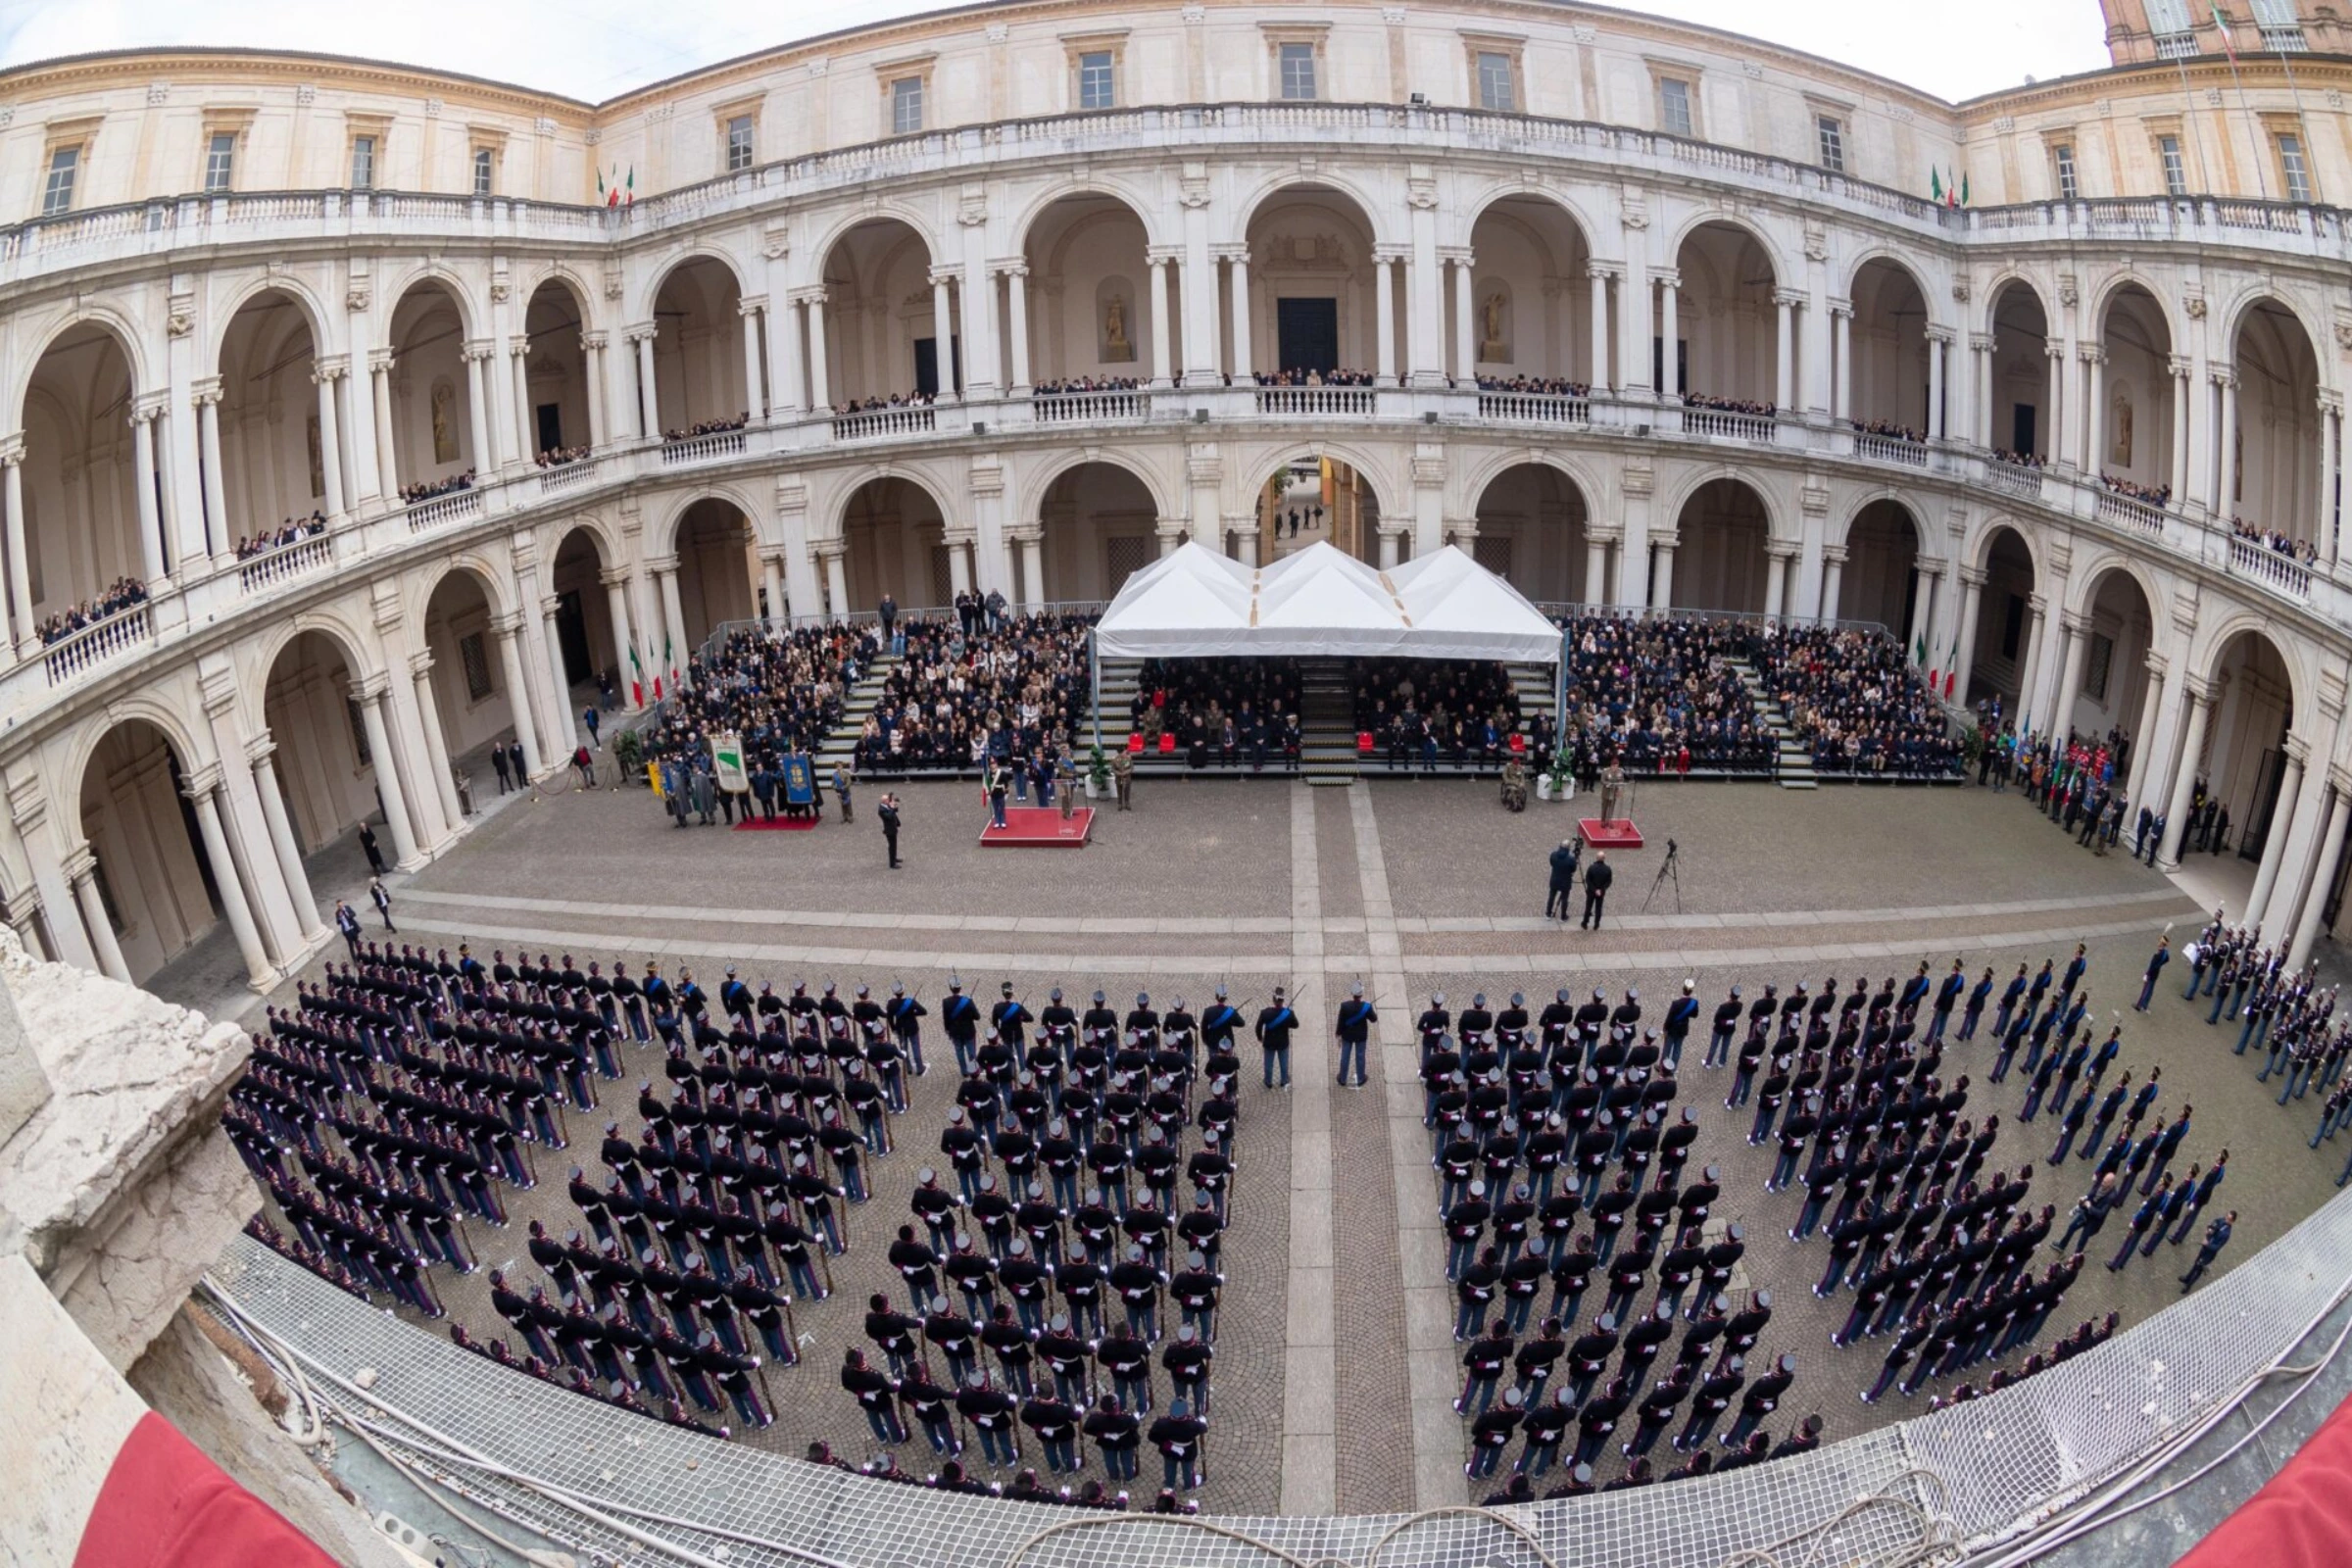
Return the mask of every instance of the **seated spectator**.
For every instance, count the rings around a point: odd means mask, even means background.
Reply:
[[[861,729],[855,753],[859,775],[917,771],[977,772],[993,763],[1028,769],[1070,747],[1091,704],[1092,686],[1087,630],[1090,616],[1040,614],[1008,617],[994,631],[976,627],[968,636],[951,619],[901,619],[906,649]]]
[[[1792,726],[1813,754],[1814,766],[1822,771],[1927,778],[1952,775],[1960,764],[1960,750],[1939,704],[1919,673],[1908,666],[1901,647],[1884,632],[1810,626],[1782,626],[1765,630],[1756,641],[1759,671]]]
[[[1192,766],[1246,764],[1260,770],[1271,760],[1281,766],[1296,767],[1299,753],[1300,677],[1297,663],[1286,660],[1238,658],[1146,662],[1131,713],[1136,733],[1142,735],[1147,753],[1155,754],[1162,734],[1172,734]]]
[[[1691,767],[1734,772],[1770,772],[1778,748],[1758,724],[1754,702],[1731,661],[1747,655],[1749,630],[1735,624],[1682,619],[1637,620],[1605,615],[1588,615],[1564,622],[1571,643],[1559,741],[1569,749],[1578,778],[1595,779],[1612,757],[1631,774],[1686,773]]]

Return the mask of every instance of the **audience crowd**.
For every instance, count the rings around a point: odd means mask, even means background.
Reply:
[[[1368,388],[1374,385],[1375,378],[1372,372],[1345,368],[1336,368],[1328,369],[1298,368],[1251,372],[1250,379],[1254,385],[1265,388],[1298,387]]]
[[[856,747],[856,766],[860,774],[983,771],[993,765],[1005,768],[1023,800],[1041,768],[1054,778],[1089,712],[1092,687],[1089,643],[1090,616],[1054,614],[1014,615],[989,624],[984,613],[971,616],[972,630],[940,618],[898,619],[894,623],[903,658],[885,678],[879,699],[860,728]]]
[[[1773,403],[1731,398],[1686,390],[1682,395],[1682,405],[1688,409],[1769,417],[1776,416],[1777,409]]]
[[[689,808],[710,824],[713,806],[723,809],[730,823],[739,805],[749,820],[752,803],[715,787],[709,742],[727,730],[739,735],[747,767],[773,777],[794,754],[813,757],[828,732],[840,722],[845,695],[878,652],[872,628],[834,624],[774,632],[760,626],[736,629],[713,652],[690,657],[686,681],[667,695],[655,720],[641,730],[642,756],[662,768],[664,801],[677,826],[684,826]]]
[[[472,488],[475,478],[474,470],[468,468],[463,472],[435,480],[420,481],[402,486],[400,493],[404,505],[414,505]]]
[[[543,469],[563,466],[591,458],[593,454],[593,447],[586,445],[545,449],[538,453],[535,460],[537,466]]]
[[[149,596],[144,582],[124,576],[118,578],[98,595],[47,615],[39,623],[39,636],[43,645],[54,644],[89,627],[147,603]]]
[[[309,516],[288,518],[276,527],[239,538],[234,548],[236,558],[242,562],[324,533],[328,525],[322,514],[315,510]]]
[[[2101,482],[2110,492],[2162,509],[2169,505],[2172,493],[2170,485],[2149,485],[2112,474],[2102,473]]]
[[[681,428],[665,429],[662,434],[663,442],[670,443],[691,440],[702,436],[743,430],[749,422],[749,414],[740,414],[730,418],[716,418],[698,421]]]
[[[1481,376],[1477,382],[1479,390],[1486,392],[1536,395],[1564,396],[1580,398],[1588,396],[1590,389],[1586,383],[1555,377],[1538,377],[1519,375],[1507,378]]]
[[[1750,655],[1753,632],[1738,623],[1676,618],[1644,619],[1590,614],[1561,622],[1569,635],[1566,706],[1560,736],[1578,780],[1589,787],[1613,759],[1634,774],[1686,774],[1691,768],[1768,774],[1774,766],[1778,746],[1760,725],[1754,700],[1731,661]]]
[[[832,411],[836,416],[900,409],[926,408],[935,406],[936,394],[918,391],[904,393],[895,392],[885,396],[871,396],[861,399],[853,399],[834,405]]]
[[[1192,767],[1248,765],[1261,771],[1270,760],[1280,768],[1296,769],[1299,763],[1301,678],[1297,662],[1250,658],[1147,661],[1140,673],[1137,693],[1131,705],[1131,728],[1147,754],[1158,754],[1163,736],[1171,737]]]
[[[1957,773],[1961,753],[1939,702],[1891,637],[1883,632],[1785,624],[1765,631],[1756,638],[1755,657],[1763,681],[1811,754],[1817,771],[1936,779]]]
[[[2257,544],[2274,553],[2307,565],[2317,561],[2319,552],[2314,542],[2296,538],[2275,528],[2268,528],[2232,515],[2229,522],[2234,537]]]
[[[1143,384],[1135,377],[1083,376],[1042,381],[1033,386],[1034,395],[1044,397],[1111,392],[1127,392],[1139,390]]]
[[[1891,421],[1877,419],[1849,419],[1849,423],[1853,429],[1862,434],[1914,443],[1924,443],[1928,438],[1924,431]]]

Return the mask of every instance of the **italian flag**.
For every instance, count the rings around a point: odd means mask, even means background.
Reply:
[[[1930,655],[1924,630],[1915,636],[1914,657],[1915,666],[1927,666]]]
[[[623,205],[633,206],[634,196],[634,177],[633,163],[628,167],[623,195]]]
[[[1940,205],[1944,200],[1945,194],[1939,171],[1932,165],[1931,170],[1931,199]]]
[[[670,637],[665,628],[662,662],[662,667],[667,672],[673,686],[682,684],[681,673],[675,661]],[[658,681],[657,686],[657,696],[661,695]]]
[[[642,665],[635,640],[632,636],[629,649],[631,705],[635,708],[644,706],[644,681]]]
[[[609,208],[616,204],[618,192],[616,188],[608,187],[600,165],[597,173],[597,192],[599,204]]]
[[[1951,644],[1950,656],[1946,662],[1943,672],[1943,696],[1946,703],[1953,699],[1959,654],[1959,632],[1955,626]]]

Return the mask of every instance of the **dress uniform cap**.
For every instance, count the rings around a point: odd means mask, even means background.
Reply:
[[[1141,1007],[1150,1006],[1150,998],[1148,993],[1138,993],[1136,1000],[1136,1006]]]
[[[1474,994],[1471,1004],[1475,1008],[1484,1008],[1486,1004],[1486,995],[1482,992]]]
[[[1364,994],[1363,985],[1359,982],[1351,985],[1350,994],[1352,999],[1361,1000]]]
[[[1510,997],[1509,1004],[1513,1007],[1523,1007],[1525,1004],[1525,999],[1522,993],[1514,991]]]
[[[1094,1004],[1099,1006],[1105,1004],[1105,995],[1102,991],[1098,990],[1093,993],[1092,1000]]]
[[[1216,1000],[1221,1001],[1227,1000],[1227,987],[1220,985],[1216,987],[1214,995]]]
[[[1050,995],[1050,1001],[1056,1003],[1061,1002],[1063,994],[1059,987],[1055,987],[1051,990]]]

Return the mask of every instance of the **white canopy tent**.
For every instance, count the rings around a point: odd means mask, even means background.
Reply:
[[[1239,657],[1389,658],[1484,661],[1561,666],[1563,632],[1516,590],[1452,545],[1382,572],[1321,541],[1263,567],[1255,568],[1191,542],[1129,577],[1095,627],[1096,729],[1100,737],[1100,674],[1102,659]]]

